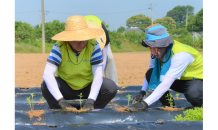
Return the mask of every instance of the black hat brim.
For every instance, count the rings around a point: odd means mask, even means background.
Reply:
[[[169,36],[163,39],[160,39],[152,41],[150,41],[142,40],[142,44],[141,42],[142,46],[147,47],[166,47],[173,43],[174,43],[174,42],[171,36]]]

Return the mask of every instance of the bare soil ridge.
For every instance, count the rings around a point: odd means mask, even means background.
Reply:
[[[118,80],[119,81],[118,86],[138,85],[142,85],[144,81],[146,71],[149,69],[150,56],[150,52],[129,52],[127,53],[113,53],[113,54],[115,61],[117,70]],[[15,54],[15,87],[41,87],[41,84],[43,80],[43,74],[47,59],[49,55],[50,54]],[[200,53],[203,55],[203,52]]]

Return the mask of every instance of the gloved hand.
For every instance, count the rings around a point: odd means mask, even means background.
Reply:
[[[129,105],[125,108],[125,110],[135,112],[137,111],[144,110],[148,107],[148,105],[143,99],[141,102]]]
[[[139,94],[133,98],[132,104],[138,103],[141,102],[141,101],[146,93],[145,91],[141,90]]]
[[[94,102],[96,102],[92,99],[87,99],[86,103],[85,104],[82,109],[90,109],[90,110],[94,109]]]
[[[60,98],[62,99],[58,100],[58,104],[60,105],[62,109],[70,108],[74,108],[76,107],[72,107],[69,103],[68,104],[64,98]]]

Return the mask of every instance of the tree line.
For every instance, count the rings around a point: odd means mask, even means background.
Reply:
[[[168,12],[167,11],[166,17],[160,18],[161,19],[157,19],[152,23],[158,23],[166,27],[168,32],[171,34],[175,34],[179,35],[181,34],[186,35],[193,30],[194,31],[196,32],[203,31],[203,7],[195,16],[193,12],[195,8],[189,5],[188,5],[186,6],[177,6]],[[42,27],[38,25],[34,27],[33,27],[28,23],[19,21],[15,21],[15,42],[26,41],[36,40],[40,41],[42,36]],[[129,42],[134,43],[139,45],[142,42],[140,41],[145,39],[145,33],[138,34],[134,32],[133,32],[122,34],[126,29],[126,28],[122,26],[115,31],[110,31],[109,29],[109,34],[111,41],[111,43],[119,48],[123,41],[123,40],[127,40]],[[45,23],[45,41],[48,43],[53,43],[56,41],[51,40],[51,37],[62,31],[64,31],[65,27],[65,22],[61,22],[58,20],[53,20],[55,21]],[[151,25],[151,18],[142,14],[141,14],[130,17],[126,22],[126,26],[129,27],[132,25],[137,25],[140,29],[144,31],[145,28]],[[188,10],[188,24],[186,27],[186,14]],[[103,24],[108,28],[109,26],[103,20]],[[202,39],[202,43],[203,45],[203,41]]]
[[[173,10],[168,11],[165,17],[158,19],[156,19],[153,23],[153,24],[158,23],[166,27],[168,32],[171,34],[177,34],[186,33],[194,31],[195,32],[199,32],[203,31],[203,7],[195,16],[194,13],[194,7],[193,7],[189,5],[185,6],[177,6],[172,9]],[[130,17],[128,20],[127,18],[126,25],[128,29],[131,25],[135,25],[139,27],[143,32],[145,28],[146,28],[152,24],[152,22],[151,18],[142,14],[141,14]],[[118,32],[123,32],[127,29],[126,28],[122,26],[117,29]],[[188,23],[186,27],[186,19]]]

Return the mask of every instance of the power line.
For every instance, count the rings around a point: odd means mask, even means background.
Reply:
[[[109,14],[113,14],[126,13],[140,11],[149,10],[147,9],[139,9],[141,10],[136,10],[126,11],[118,12],[104,13],[96,13],[98,14],[94,13],[90,13],[88,14],[102,15]],[[53,13],[66,14],[72,14],[72,11],[71,13],[65,12],[58,12],[48,11],[44,11],[48,13]],[[33,11],[29,11],[31,12],[18,12],[14,14],[17,14],[28,13],[32,13]],[[86,15],[87,13],[86,14],[84,13],[85,14],[82,13],[81,15]],[[34,11],[36,12],[41,12],[39,11]],[[75,13],[75,12],[74,11],[74,13]]]
[[[164,11],[163,12],[158,6],[158,8],[160,11],[162,15]],[[155,6],[157,6],[156,3]],[[158,10],[158,12],[159,12],[159,11]]]
[[[15,14],[19,14],[30,13],[41,12],[40,10],[38,11],[34,11],[22,12],[15,12]]]

